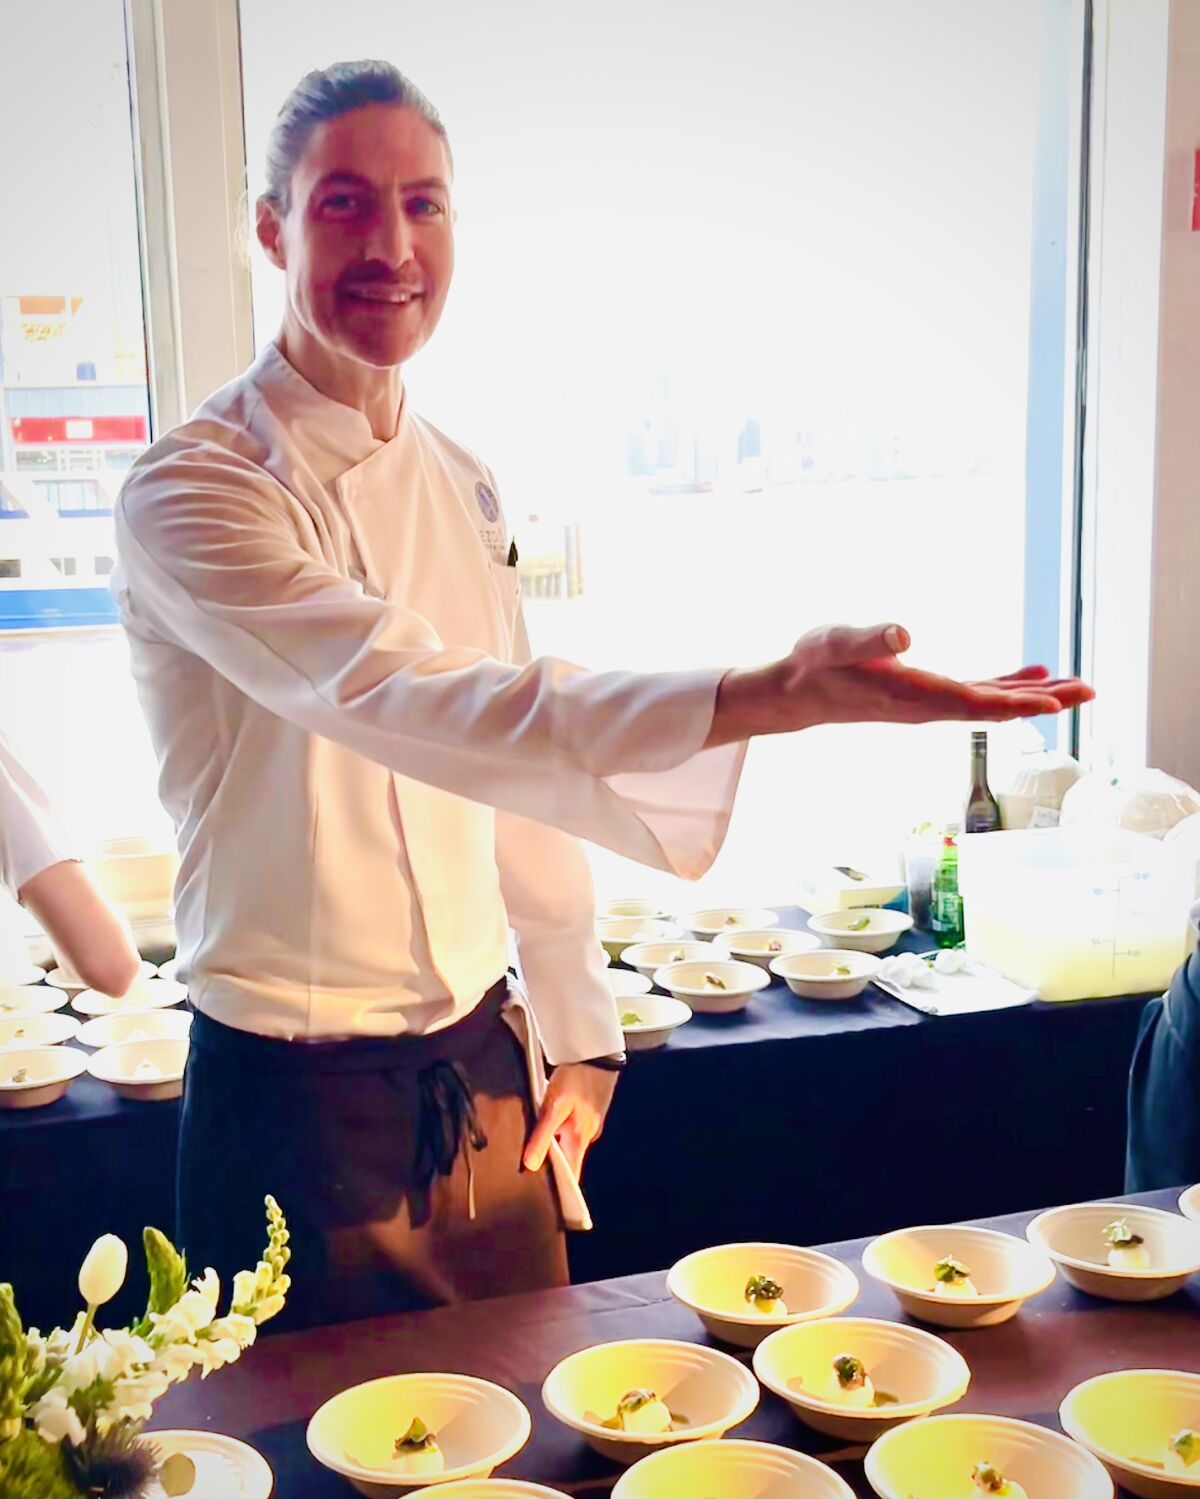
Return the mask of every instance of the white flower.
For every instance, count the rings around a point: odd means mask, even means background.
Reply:
[[[165,1372],[157,1369],[144,1369],[131,1377],[117,1380],[112,1400],[96,1417],[97,1430],[102,1434],[124,1421],[145,1421],[151,1416],[153,1404],[166,1390],[170,1381]]]
[[[120,1360],[118,1354],[104,1338],[98,1336],[80,1351],[69,1356],[62,1364],[60,1376],[55,1388],[61,1388],[66,1396],[89,1387],[98,1379],[109,1381],[116,1379],[120,1372]]]
[[[26,1371],[29,1378],[37,1377],[44,1371],[47,1361],[47,1344],[36,1327],[30,1327],[25,1332],[26,1355]]]
[[[215,1309],[220,1296],[220,1280],[214,1269],[210,1267],[205,1270],[203,1276],[193,1280],[192,1284],[195,1290],[207,1299]]]
[[[180,1342],[166,1345],[156,1355],[153,1368],[167,1379],[169,1383],[181,1382],[188,1378],[193,1368],[203,1360],[196,1345],[185,1342]]]
[[[96,1240],[85,1258],[79,1274],[79,1289],[85,1304],[90,1307],[102,1305],[111,1300],[121,1288],[127,1275],[128,1251],[123,1241],[115,1235],[105,1234]]]
[[[207,1285],[204,1290],[196,1289],[187,1292],[164,1314],[150,1314],[156,1335],[160,1342],[194,1342],[196,1333],[205,1328],[213,1321],[215,1314],[215,1299],[210,1299]]]
[[[67,1392],[59,1385],[55,1385],[31,1408],[30,1413],[40,1437],[50,1444],[60,1443],[64,1438],[76,1445],[82,1445],[87,1433],[78,1415],[67,1402]]]
[[[240,1271],[235,1274],[233,1286],[232,1301],[232,1306],[240,1308],[248,1305],[254,1300],[256,1293],[256,1276],[254,1271]]]
[[[102,1332],[101,1337],[113,1351],[116,1368],[116,1377],[126,1377],[136,1366],[145,1366],[153,1363],[155,1356],[154,1351],[144,1339],[131,1333],[124,1329],[112,1329]]]
[[[254,1322],[259,1325],[275,1316],[282,1310],[285,1303],[285,1298],[281,1293],[264,1298],[254,1309]]]
[[[214,1320],[209,1329],[210,1336],[216,1339],[230,1339],[236,1343],[239,1351],[243,1351],[254,1343],[257,1335],[257,1330],[254,1320],[248,1316],[232,1312],[222,1318]]]

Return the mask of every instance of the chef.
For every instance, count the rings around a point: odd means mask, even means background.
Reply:
[[[410,407],[400,371],[437,328],[453,270],[452,161],[443,126],[429,102],[388,63],[336,65],[305,77],[285,103],[272,132],[256,234],[287,283],[283,326],[250,367],[142,455],[117,504],[117,595],[182,857],[176,899],[182,967],[196,1012],[181,1124],[178,1231],[192,1264],[228,1273],[256,1251],[264,1193],[278,1196],[293,1230],[292,1326],[562,1283],[568,1190],[602,1124],[623,1059],[621,1031],[593,931],[593,894],[580,837],[688,879],[707,869],[723,839],[749,736],[830,721],[1007,718],[1068,707],[1089,693],[1036,669],[974,686],[905,669],[896,658],[909,642],[900,628],[818,631],[782,660],[754,670],[592,674],[556,659],[529,660],[514,557],[493,473]],[[529,1005],[551,1074],[548,1088],[521,1047]],[[522,990],[508,978],[508,928],[516,934]],[[514,293],[536,314],[536,265]]]
[[[1191,953],[1175,974],[1165,994],[1148,1002],[1143,1013],[1129,1080],[1126,1191],[1139,1192],[1200,1182],[1200,945],[1200,908],[1197,904],[1190,913]]]
[[[69,964],[89,987],[113,996],[124,995],[137,973],[140,960],[126,928],[95,885],[66,834],[45,793],[9,741],[0,734],[0,887],[26,908],[48,936],[60,963]]]

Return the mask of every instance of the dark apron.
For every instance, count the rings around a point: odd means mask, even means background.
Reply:
[[[435,1035],[309,1043],[265,1038],[195,1015],[185,1081],[177,1178],[178,1240],[194,1275],[212,1265],[228,1288],[234,1271],[254,1268],[265,1244],[265,1194],[275,1195],[290,1225],[292,1286],[285,1311],[267,1327],[284,1330],[566,1284],[565,1240],[550,1171],[524,1172],[519,1161],[533,1120],[526,1059],[501,1014],[507,994],[506,979],[493,987],[469,1016]]]
[[[1126,1191],[1139,1192],[1200,1182],[1200,953],[1194,953],[1176,973],[1166,995],[1148,1003],[1141,1022],[1130,1075],[1128,1104],[1129,1126],[1126,1173]]]

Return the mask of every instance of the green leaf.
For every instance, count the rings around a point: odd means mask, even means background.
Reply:
[[[143,1242],[150,1284],[146,1316],[132,1329],[136,1334],[144,1336],[151,1330],[151,1314],[163,1315],[178,1302],[187,1290],[188,1278],[186,1259],[162,1232],[152,1227],[145,1227],[143,1234]]]
[[[0,1493],[7,1499],[83,1499],[87,1491],[75,1480],[61,1443],[51,1444],[45,1442],[31,1429],[26,1429],[11,1440],[0,1442]]]

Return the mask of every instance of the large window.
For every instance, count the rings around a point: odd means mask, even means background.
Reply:
[[[152,754],[136,700],[108,583],[113,558],[112,506],[123,474],[150,436],[125,15],[122,0],[41,0],[35,5],[5,7],[1,27],[5,68],[0,113],[3,152],[0,274],[0,729],[14,740],[78,836],[86,842],[161,827]]]
[[[959,675],[991,675],[1058,646],[1063,449],[1044,435],[1070,429],[1068,208],[1078,185],[1065,122],[1080,58],[1068,44],[1063,0],[841,0],[756,0],[704,5],[620,0],[594,6],[452,0],[434,6],[365,0],[241,0],[246,136],[253,196],[272,115],[304,70],[344,57],[387,56],[410,75],[442,111],[455,152],[458,266],[443,325],[406,380],[414,403],[493,467],[522,556],[534,648],[599,667],[661,668],[761,662],[822,621],[902,620],[914,633],[914,660]],[[720,898],[788,900],[802,863],[890,864],[908,827],[959,813],[967,766],[965,730],[828,729],[753,746],[728,846],[704,887]],[[257,338],[272,336],[282,307],[279,276],[257,256],[253,270]],[[654,889],[654,878],[597,853],[602,891]],[[1030,741],[1027,727],[993,734],[996,760]]]

